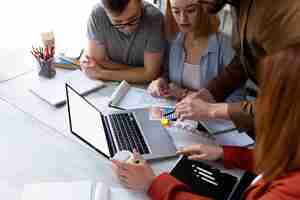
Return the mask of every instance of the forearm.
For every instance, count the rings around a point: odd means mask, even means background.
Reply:
[[[151,81],[158,77],[158,73],[152,72],[148,72],[145,68],[141,67],[136,67],[138,68],[133,68],[118,70],[103,70],[103,72],[99,78],[99,79],[104,80],[120,81],[125,80],[131,83],[146,83]]]
[[[225,146],[223,147],[224,157],[224,166],[227,168],[237,168],[254,172],[254,157],[253,150],[251,149],[241,147]]]
[[[209,82],[208,86],[206,87],[214,97],[217,102],[221,102],[225,100],[225,98],[229,96],[232,92],[243,84],[244,84],[247,79],[245,72],[240,61],[240,58],[237,56],[235,56],[231,63],[223,69],[223,70],[219,75]]]
[[[212,119],[223,119],[230,120],[230,117],[228,109],[229,106],[228,103],[210,103],[208,108],[209,112],[209,118]]]
[[[124,70],[132,68],[131,66],[125,64],[117,63],[110,61],[101,61],[100,64],[104,69],[111,70]]]
[[[255,101],[251,102],[243,101],[245,102],[229,103],[211,103],[208,108],[209,110],[209,118],[212,119],[218,118],[221,119],[232,120],[237,128],[241,131],[253,131],[254,129],[254,118],[255,112],[254,107]]]

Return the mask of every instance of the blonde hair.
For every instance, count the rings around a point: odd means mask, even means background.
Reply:
[[[218,28],[220,23],[219,18],[215,15],[210,15],[206,13],[205,12],[200,5],[198,8],[198,12],[196,20],[196,26],[195,26],[193,31],[196,38],[201,37],[207,37],[212,34],[218,32]],[[167,0],[166,10],[165,15],[165,27],[166,37],[169,39],[173,39],[179,31],[179,29],[176,21],[173,15],[170,0]]]

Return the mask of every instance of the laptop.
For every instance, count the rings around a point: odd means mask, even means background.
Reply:
[[[147,108],[123,111],[115,112],[117,113],[106,114],[99,110],[73,88],[70,85],[66,84],[66,91],[68,112],[70,129],[71,133],[105,157],[109,159],[115,155],[118,151],[125,150],[132,151],[135,149],[147,160],[176,156],[176,148],[166,129],[162,127],[159,121],[154,121],[149,119],[149,112]]]

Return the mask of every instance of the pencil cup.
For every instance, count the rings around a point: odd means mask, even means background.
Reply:
[[[39,75],[47,78],[53,78],[55,76],[56,72],[53,62],[55,60],[52,58],[50,58],[46,60],[39,60],[38,64],[39,66]]]

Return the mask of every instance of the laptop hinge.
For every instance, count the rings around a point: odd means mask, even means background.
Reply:
[[[101,116],[103,124],[104,130],[107,140],[108,146],[110,153],[111,157],[112,157],[116,154],[117,150],[114,142],[113,139],[111,131],[109,127],[109,123],[107,117],[102,115],[101,113]]]

